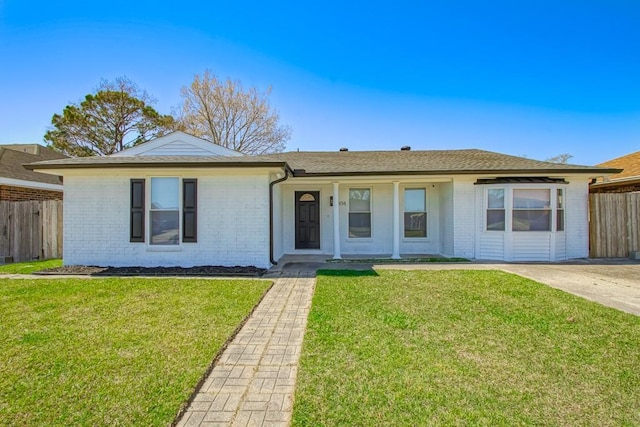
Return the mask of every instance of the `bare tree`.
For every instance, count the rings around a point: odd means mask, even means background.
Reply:
[[[271,88],[261,93],[254,86],[245,91],[240,82],[228,79],[224,82],[219,80],[216,75],[207,70],[202,76],[196,75],[191,85],[182,87],[181,94],[183,101],[182,108],[178,115],[178,128],[199,137],[228,148],[247,154],[263,154],[283,151],[291,133],[290,126],[280,125],[278,112],[271,107],[268,98]]]
[[[568,161],[572,158],[573,158],[573,155],[566,153],[565,153],[546,159],[545,161],[553,163],[563,164],[567,164]]]

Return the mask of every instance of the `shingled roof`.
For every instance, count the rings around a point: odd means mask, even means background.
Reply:
[[[599,164],[600,167],[624,169],[621,173],[615,174],[609,177],[610,180],[625,179],[636,177],[640,177],[640,151],[638,151],[633,153],[610,160]]]
[[[596,173],[604,174],[618,172],[616,170],[579,165],[572,165],[552,163],[476,149],[463,149],[459,150],[399,151],[351,151],[329,152],[291,152],[262,156],[262,158],[284,160],[295,172],[295,176],[306,175],[326,176],[335,175],[417,174],[525,173]]]
[[[24,167],[24,165],[43,160],[60,159],[67,157],[50,149],[36,144],[14,144],[12,145],[0,145],[0,178],[6,178],[41,183],[61,185],[62,181],[61,177],[48,174],[35,172]]]
[[[500,174],[545,173],[588,173],[592,176],[619,172],[619,170],[588,166],[551,163],[475,149],[460,150],[396,151],[302,152],[291,152],[257,156],[138,156],[73,158],[35,163],[28,167],[34,169],[63,169],[90,168],[187,167],[287,167],[292,171],[294,176],[337,176],[360,175],[421,174],[428,175],[451,174],[494,173]]]
[[[285,167],[285,162],[281,160],[250,156],[199,156],[159,155],[150,156],[142,155],[140,156],[102,156],[69,158],[60,160],[44,161],[28,165],[29,169],[69,169],[92,168],[120,168],[171,167],[253,167],[257,166],[264,167]]]

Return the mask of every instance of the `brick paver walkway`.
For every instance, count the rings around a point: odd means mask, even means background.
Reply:
[[[235,338],[228,346],[177,425],[183,426],[286,426],[290,424],[298,363],[315,283],[312,272],[301,272],[298,277],[278,278],[275,283]]]

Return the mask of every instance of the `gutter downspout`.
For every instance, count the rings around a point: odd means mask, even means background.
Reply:
[[[277,263],[274,259],[273,228],[274,215],[273,210],[273,189],[274,185],[283,182],[289,178],[289,170],[286,165],[283,169],[284,173],[284,177],[270,182],[269,187],[269,247],[270,245],[269,251],[270,261],[272,265],[277,265]]]

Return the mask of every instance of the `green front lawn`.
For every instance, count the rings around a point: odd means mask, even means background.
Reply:
[[[324,271],[319,274],[305,339],[295,399],[293,425],[304,425],[640,425],[640,318],[584,300],[518,276],[496,271],[390,271],[372,272]]]
[[[62,259],[49,259],[51,260],[23,262],[19,263],[4,264],[0,265],[0,274],[28,274],[45,269],[51,268],[62,267]]]
[[[252,280],[136,279],[76,279],[0,280],[0,425],[166,425],[170,424],[225,341],[270,286],[269,282]]]

